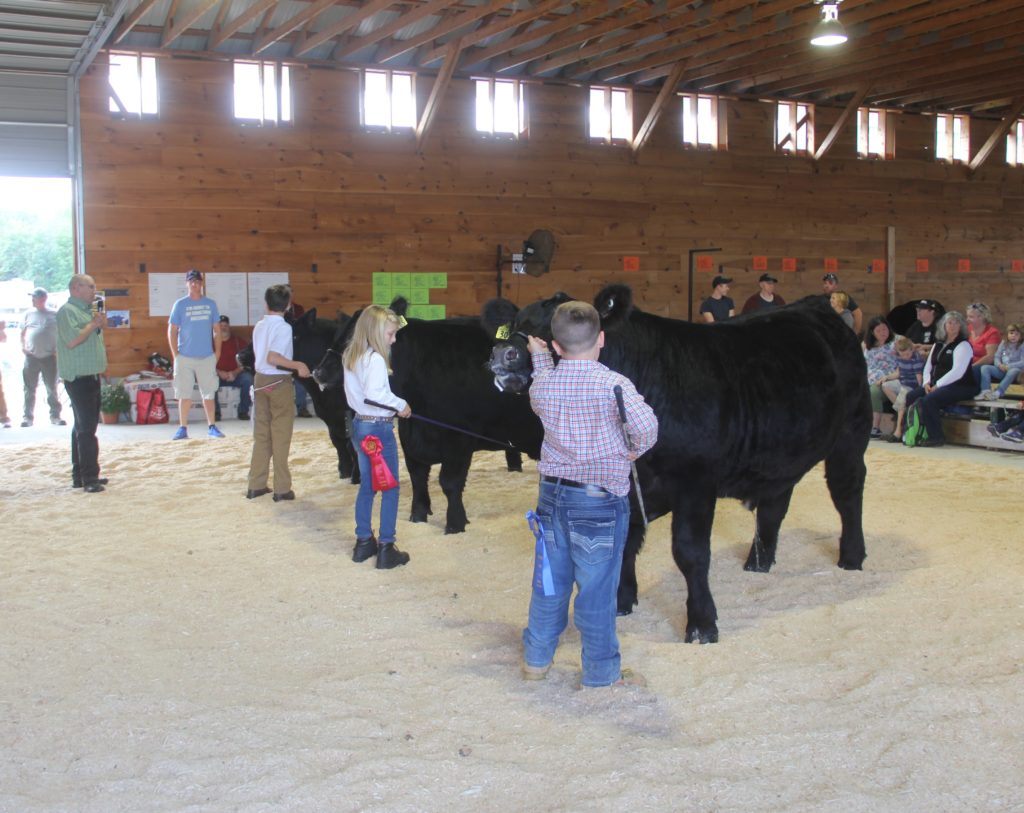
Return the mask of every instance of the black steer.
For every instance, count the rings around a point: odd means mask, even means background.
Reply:
[[[659,442],[636,463],[648,518],[672,513],[672,553],[688,587],[686,641],[717,642],[717,613],[708,582],[711,531],[717,497],[735,497],[756,511],[756,531],[744,569],[767,573],[775,559],[779,529],[797,481],[823,459],[828,489],[842,522],[838,567],[860,570],[865,554],[861,514],[866,469],[863,460],[872,420],[864,357],[856,337],[819,298],[811,298],[787,307],[715,324],[697,324],[654,316],[632,308],[632,292],[624,285],[606,287],[595,299],[606,338],[600,361],[631,379],[659,418]],[[562,294],[521,309],[512,326],[518,338],[496,344],[490,363],[497,382],[513,391],[527,388],[531,364],[522,336],[534,335],[550,340],[550,319],[556,306],[571,298]],[[627,615],[638,601],[635,562],[645,534],[633,489],[630,527],[618,596],[618,613]]]
[[[431,466],[440,463],[438,481],[447,499],[445,533],[463,533],[468,522],[462,495],[474,452],[484,450],[505,450],[509,471],[521,471],[521,452],[537,459],[543,431],[527,400],[497,391],[487,366],[493,343],[477,319],[454,318],[436,321],[411,320],[399,331],[391,351],[392,374],[390,379],[392,391],[410,404],[414,418],[398,421],[399,437],[412,488],[411,522],[425,522],[432,511],[428,482]],[[344,386],[340,354],[334,352],[327,354],[313,375],[328,391]],[[429,421],[437,421],[466,431],[443,428]],[[391,304],[397,312],[403,311],[403,301]]]

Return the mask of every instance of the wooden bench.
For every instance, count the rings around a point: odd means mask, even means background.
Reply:
[[[1024,399],[1024,386],[1016,384],[1008,388],[1006,396],[1002,399],[990,400],[971,399],[959,402],[957,406],[965,406],[972,410],[972,415],[943,415],[943,432],[947,441],[953,443],[984,448],[1024,452],[1024,444],[1018,444],[990,435],[987,428],[991,421],[989,416],[992,409],[1017,410]],[[978,411],[984,411],[985,417],[977,416]]]

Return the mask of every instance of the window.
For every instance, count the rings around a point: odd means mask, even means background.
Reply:
[[[600,139],[607,143],[618,142],[631,142],[633,135],[631,90],[624,88],[600,87],[591,87],[590,92],[589,119],[589,134],[592,139]]]
[[[401,128],[414,128],[416,124],[416,105],[414,91],[413,74],[388,71],[374,71],[366,70],[364,74],[363,101],[363,125],[368,128],[380,128],[389,132]]]
[[[1008,164],[1014,166],[1020,166],[1024,165],[1024,120],[1018,120],[1013,125],[1007,137],[1007,152],[1006,159]]]
[[[863,158],[875,158],[890,159],[894,157],[894,134],[892,130],[893,116],[887,115],[887,111],[873,108],[859,108],[857,119],[857,133],[858,155]]]
[[[969,161],[969,117],[965,115],[939,114],[936,118],[936,158],[940,161],[965,163]]]
[[[725,144],[723,126],[719,119],[719,97],[688,94],[682,94],[682,121],[683,143],[687,146],[717,149]]]
[[[109,86],[109,109],[111,113],[125,118],[134,117],[139,118],[158,115],[158,105],[155,58],[129,54],[111,53],[108,78]]]
[[[781,152],[793,154],[809,155],[813,154],[815,149],[814,140],[813,106],[792,102],[778,102],[776,120],[776,148]]]
[[[523,86],[515,80],[476,79],[476,131],[492,135],[510,135],[517,138],[526,131],[525,108],[523,90]]]
[[[274,125],[292,122],[292,102],[290,88],[290,67],[267,62],[247,62],[235,61],[234,66],[234,114],[236,119],[256,122],[261,125]]]

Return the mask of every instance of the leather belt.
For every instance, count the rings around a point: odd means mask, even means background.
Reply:
[[[357,414],[354,416],[355,420],[371,422],[391,422],[394,418],[394,416],[381,416],[361,415]]]
[[[565,478],[542,475],[541,480],[546,483],[582,489],[592,489],[604,493],[610,493],[606,488],[595,485],[583,483]]]

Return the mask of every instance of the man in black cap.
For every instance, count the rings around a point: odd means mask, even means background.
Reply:
[[[732,279],[718,274],[713,280],[713,293],[702,303],[699,311],[705,322],[709,323],[726,321],[735,315],[734,304],[733,300],[727,296]]]
[[[929,299],[921,299],[915,304],[917,320],[910,325],[905,334],[914,344],[916,350],[921,356],[926,358],[936,340],[937,322],[936,303]]]
[[[847,294],[848,300],[847,309],[853,317],[853,330],[860,337],[862,327],[863,317],[863,313],[859,306],[847,290],[843,292]],[[833,293],[840,289],[838,277],[835,273],[829,272],[824,275],[822,279],[823,287],[823,293],[826,301],[829,302]]]
[[[759,278],[759,292],[752,295],[745,303],[742,310],[744,314],[781,307],[786,304],[785,300],[774,292],[777,279],[768,273],[764,273]]]
[[[25,360],[23,368],[24,403],[22,427],[33,426],[38,381],[41,376],[46,390],[51,424],[56,425],[67,425],[61,418],[61,407],[56,390],[57,372],[57,314],[46,307],[48,292],[40,287],[30,292],[32,308],[25,314],[21,334],[21,345]]]

